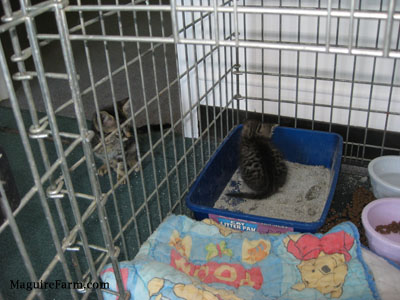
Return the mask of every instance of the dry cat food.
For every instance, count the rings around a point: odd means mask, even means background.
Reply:
[[[344,196],[341,193],[336,199],[336,203],[333,201],[336,207],[332,206],[329,212],[328,216],[324,225],[320,230],[321,233],[326,233],[333,227],[341,222],[350,221],[357,226],[360,234],[360,240],[362,244],[367,245],[367,240],[365,234],[365,230],[361,223],[361,216],[363,208],[369,203],[376,199],[371,191],[361,186],[356,188],[351,199],[346,199],[343,201]]]
[[[389,234],[393,232],[394,233],[400,233],[400,221],[398,222],[393,221],[393,222],[387,225],[377,225],[375,229],[378,232],[382,234]]]

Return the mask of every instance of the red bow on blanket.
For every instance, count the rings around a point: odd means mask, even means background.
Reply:
[[[341,232],[331,233],[324,236],[320,239],[315,236],[306,234],[302,236],[296,241],[290,240],[288,243],[287,248],[288,252],[292,253],[295,257],[301,260],[308,260],[317,258],[322,251],[327,254],[331,254],[338,253],[344,254],[345,260],[348,261],[352,258],[348,251],[350,250],[354,242],[354,238],[345,232],[343,231],[339,231]]]

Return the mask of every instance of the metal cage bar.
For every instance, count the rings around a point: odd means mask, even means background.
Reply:
[[[13,211],[0,181],[1,206],[7,218],[0,228],[0,237],[10,235],[16,244],[15,253],[21,256],[24,267],[21,272],[31,281],[52,280],[54,273],[70,282],[77,281],[86,283],[97,280],[108,262],[116,274],[118,292],[107,289],[70,289],[66,294],[74,299],[101,298],[107,292],[127,299],[129,294],[123,287],[118,261],[132,259],[142,244],[169,213],[188,213],[183,201],[191,185],[218,147],[235,126],[253,113],[260,113],[262,119],[290,126],[339,132],[344,138],[343,162],[365,166],[373,157],[386,154],[400,154],[399,136],[400,112],[398,61],[400,57],[400,1],[393,0],[370,3],[366,0],[352,1],[289,1],[240,0],[212,0],[150,1],[118,0],[111,4],[98,0],[96,4],[87,5],[80,0],[67,2],[58,0],[45,1],[35,4],[21,0],[18,8],[14,10],[10,0],[2,0],[4,14],[0,28],[0,63],[27,166],[32,183],[21,196],[19,207]],[[47,263],[38,267],[29,251],[38,240],[28,240],[23,230],[25,220],[20,220],[32,205],[44,211],[44,224],[48,230],[45,240],[52,246]],[[107,152],[107,141],[116,138],[121,153],[122,177],[115,176],[114,161],[106,155],[104,162],[108,174],[104,179],[98,176],[96,151]],[[125,129],[132,127],[138,163],[131,167],[123,137]],[[111,105],[117,127],[110,133],[104,133],[101,115],[107,101]],[[50,53],[53,48],[60,52],[59,69],[46,64],[44,53]],[[89,112],[97,117],[100,132],[98,145],[92,145],[93,134]],[[119,103],[121,93],[129,99],[129,117],[119,116]],[[42,290],[26,292],[21,297],[45,299],[54,295]],[[76,130],[62,128],[63,119],[71,109]],[[68,90],[68,95],[60,102],[52,89],[54,81],[59,88]],[[52,18],[57,27],[45,30],[40,25],[41,19]],[[8,291],[1,287],[0,298],[9,298]],[[152,133],[154,123],[160,127],[159,135]],[[374,36],[367,39],[365,28]],[[163,128],[166,119],[171,128]],[[143,126],[148,134],[142,135]]]

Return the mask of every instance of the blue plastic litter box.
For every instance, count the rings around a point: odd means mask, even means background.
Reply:
[[[196,219],[201,220],[205,218],[210,218],[226,226],[236,229],[275,233],[290,231],[307,232],[316,232],[324,223],[332,201],[339,173],[341,161],[343,140],[339,134],[283,127],[276,127],[272,139],[275,145],[282,153],[286,160],[306,165],[321,165],[331,170],[331,182],[328,197],[319,220],[315,222],[302,222],[264,217],[251,214],[240,213],[222,209],[212,208],[238,167],[240,135],[243,125],[238,125],[219,147],[192,186],[186,199],[187,206],[193,211]]]

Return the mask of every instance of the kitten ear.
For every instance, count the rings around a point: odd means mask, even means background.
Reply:
[[[131,115],[130,110],[130,100],[128,97],[125,102],[122,106],[122,112],[123,116],[127,119],[129,119]],[[133,136],[133,130],[131,125],[129,124],[123,129],[125,136],[129,138]]]
[[[122,106],[122,112],[125,118],[129,118],[130,116],[130,99],[128,98],[124,104]]]
[[[279,126],[279,124],[271,124],[271,131],[270,136],[271,138],[274,132],[275,128]]]
[[[130,126],[129,124],[127,125],[123,128],[123,132],[126,137],[129,138],[133,137],[134,133],[133,132],[132,126]]]
[[[100,116],[103,129],[103,130],[105,133],[109,133],[116,129],[117,128],[115,119],[112,115],[105,111],[100,111]]]

